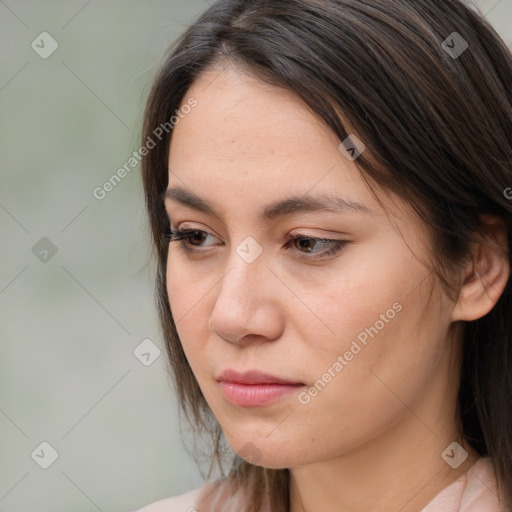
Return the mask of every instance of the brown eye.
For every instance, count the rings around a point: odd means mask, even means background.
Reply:
[[[172,228],[168,228],[166,232],[166,237],[170,241],[168,242],[179,241],[181,246],[185,250],[199,252],[203,246],[203,244],[207,237],[216,238],[208,232],[201,230],[193,229],[173,230]]]
[[[294,238],[292,242],[297,246],[295,247],[299,247],[303,249],[312,249],[314,246],[319,240],[311,238]],[[299,245],[295,244],[295,242],[299,242]]]
[[[288,235],[289,244],[293,244],[297,248],[296,251],[306,255],[309,254],[318,255],[317,259],[321,259],[335,254],[340,250],[349,242],[345,240],[324,239],[311,237],[299,234],[299,235]],[[323,244],[328,248],[318,251],[313,251],[317,244]],[[308,259],[314,259],[313,257]]]
[[[190,232],[191,234],[186,237],[191,241],[194,240],[199,243],[197,245],[200,246],[202,238],[203,238],[208,235],[206,232],[198,230],[194,230],[196,231]],[[192,242],[192,245],[196,245],[195,243]]]

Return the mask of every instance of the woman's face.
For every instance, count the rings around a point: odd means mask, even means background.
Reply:
[[[451,320],[452,305],[426,267],[430,247],[426,229],[407,204],[389,193],[380,194],[388,210],[389,218],[368,190],[354,163],[341,151],[333,134],[290,92],[262,83],[231,68],[204,73],[189,90],[183,102],[195,97],[197,105],[175,126],[170,149],[169,196],[165,202],[173,229],[202,231],[182,241],[170,242],[167,270],[167,283],[171,309],[186,356],[203,393],[233,449],[248,460],[265,467],[289,467],[333,458],[384,439],[406,446],[437,438],[440,453],[451,441],[458,377]],[[219,382],[218,377],[228,368],[241,373],[254,370],[303,385],[297,386],[237,386]],[[314,207],[329,198],[338,198],[338,205]],[[197,198],[195,206],[176,190],[180,189]],[[199,200],[210,205],[211,212],[197,207]],[[279,203],[283,204],[267,216],[262,212]],[[344,207],[342,202],[359,203],[359,207]]]

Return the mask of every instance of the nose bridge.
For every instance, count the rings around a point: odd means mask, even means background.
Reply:
[[[263,285],[264,280],[271,276],[271,272],[267,269],[262,247],[253,239],[248,237],[232,249],[229,259],[226,272],[221,279],[220,287],[210,319],[210,329],[218,335],[227,340],[236,341],[248,333],[264,335],[270,334],[265,332],[269,327],[269,311],[259,311],[265,308],[265,302],[269,297],[265,296],[269,288]],[[267,318],[267,322],[260,322],[262,318]]]
[[[224,276],[221,283],[221,288],[218,299],[221,295],[228,296],[230,300],[238,298],[242,298],[246,301],[253,296],[253,288],[259,283],[261,284],[264,277],[264,273],[268,273],[263,256],[263,249],[259,243],[252,237],[246,237],[244,240],[234,247],[230,256],[228,263],[228,271]],[[241,305],[244,304],[238,300],[237,303]]]

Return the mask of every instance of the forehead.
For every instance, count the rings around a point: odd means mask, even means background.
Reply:
[[[184,102],[193,96],[197,101],[197,106],[175,126],[171,142],[171,158],[178,157],[185,151],[188,158],[204,158],[206,153],[197,151],[201,147],[208,150],[207,158],[224,161],[234,157],[255,161],[271,160],[280,156],[292,158],[294,154],[314,151],[319,152],[336,143],[335,137],[292,91],[272,86],[230,67],[223,70],[210,70],[202,74],[185,95]]]
[[[250,209],[260,212],[262,203],[269,204],[290,196],[303,196],[307,194],[336,195],[348,200],[364,204],[369,210],[382,214],[382,209],[371,194],[356,165],[343,156],[338,148],[339,142],[328,126],[323,123],[296,94],[288,90],[269,85],[232,67],[221,70],[208,70],[198,78],[184,96],[183,104],[193,97],[198,105],[184,116],[174,128],[169,151],[169,189],[175,186],[186,187],[203,197],[212,197],[212,202],[219,204],[231,204],[233,208]]]

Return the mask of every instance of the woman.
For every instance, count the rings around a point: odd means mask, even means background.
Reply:
[[[505,511],[512,505],[512,381],[510,256],[512,201],[512,55],[485,20],[458,0],[253,0],[221,0],[212,5],[180,38],[155,79],[146,107],[143,136],[148,149],[142,165],[145,194],[158,262],[157,293],[163,332],[181,406],[196,433],[212,436],[209,478],[215,462],[223,476],[183,495],[153,503],[141,511],[402,511]]]

